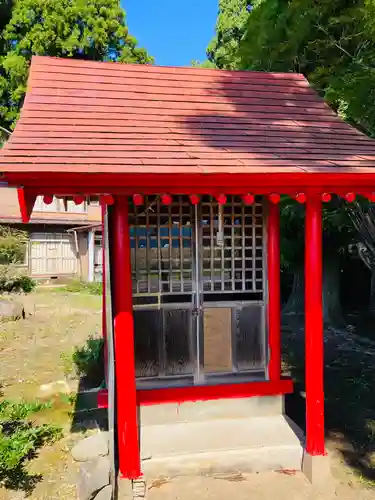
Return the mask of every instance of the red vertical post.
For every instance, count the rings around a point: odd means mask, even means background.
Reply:
[[[107,337],[107,329],[106,306],[106,272],[105,267],[106,263],[105,254],[105,226],[104,222],[105,214],[105,206],[101,206],[102,228],[102,331],[104,343],[104,361],[105,379],[107,383],[108,365],[108,360]]]
[[[119,455],[119,466],[122,477],[130,479],[135,479],[141,476],[137,418],[134,347],[134,329],[132,299],[132,285],[130,240],[128,216],[128,199],[124,196],[117,196],[113,209],[113,267],[114,299],[114,334],[117,406],[117,420]]]
[[[272,382],[280,380],[281,374],[281,340],[280,325],[281,321],[280,278],[280,213],[278,204],[270,203],[269,206],[268,223],[267,244],[268,266],[268,340],[270,353],[269,366],[269,378]]]
[[[305,243],[305,366],[306,400],[306,451],[311,455],[325,455],[324,431],[324,400],[323,363],[324,353],[323,330],[322,283],[322,210],[320,197],[309,195],[306,204]]]

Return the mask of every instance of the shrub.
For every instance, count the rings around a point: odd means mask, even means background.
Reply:
[[[64,375],[68,379],[72,378],[76,375],[74,367],[73,357],[72,352],[67,353],[63,352],[60,355],[60,361],[63,369]]]
[[[28,473],[24,469],[24,464],[26,460],[31,459],[39,448],[48,443],[52,443],[61,438],[62,432],[60,428],[53,425],[36,425],[31,421],[26,419],[31,415],[51,406],[49,403],[24,403],[26,402],[16,403],[6,400],[0,401],[0,482],[6,486],[16,487],[23,482]]]
[[[9,264],[22,263],[25,257],[27,241],[28,241],[28,236],[27,232],[9,227],[11,226],[0,225],[0,264]]]
[[[22,292],[28,293],[32,291],[35,287],[36,283],[33,279],[26,275],[18,274],[15,269],[11,266],[0,266],[0,293],[11,293]]]
[[[84,377],[93,385],[98,385],[104,380],[104,340],[101,338],[90,337],[84,346],[75,350],[72,356],[76,371],[79,376]]]

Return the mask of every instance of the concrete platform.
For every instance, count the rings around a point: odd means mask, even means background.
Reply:
[[[223,399],[212,401],[202,401],[178,403],[170,403],[148,406],[141,406],[139,409],[139,420],[142,427],[150,425],[173,423],[181,423],[222,419],[231,419],[279,415],[284,413],[284,397],[279,395],[277,396],[268,396],[232,399]]]
[[[287,469],[301,470],[303,451],[302,436],[298,434],[298,429],[293,429],[288,420],[281,414],[274,415],[236,418],[225,418],[222,412],[220,418],[210,418],[191,420],[187,422],[181,422],[150,425],[141,425],[141,446],[142,468],[147,477],[185,475],[240,470],[246,472]]]

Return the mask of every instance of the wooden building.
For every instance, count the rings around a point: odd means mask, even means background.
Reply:
[[[104,209],[106,267],[104,321],[108,342],[108,399],[115,430],[119,469],[123,478],[134,479],[141,475],[144,464],[141,458],[143,408],[156,415],[158,407],[182,408],[189,403],[189,412],[194,412],[194,401],[213,404],[208,410],[217,415],[219,401],[230,401],[228,413],[240,401],[281,396],[293,390],[292,380],[281,376],[280,347],[280,267],[279,196],[286,195],[305,205],[306,409],[306,438],[302,465],[310,478],[325,459],[324,424],[322,288],[322,205],[334,194],[352,202],[359,195],[375,201],[375,142],[344,122],[319,98],[302,75],[227,71],[192,68],[174,68],[34,57],[24,107],[15,131],[0,156],[1,180],[19,188],[19,199],[24,221],[28,221],[36,196],[68,196],[81,203],[82,197],[99,196]],[[238,421],[233,417],[232,426],[216,433],[220,451],[220,440],[235,438]],[[174,429],[169,421],[169,440],[173,443]],[[100,404],[108,400],[104,390]],[[195,440],[193,425],[190,440]]]

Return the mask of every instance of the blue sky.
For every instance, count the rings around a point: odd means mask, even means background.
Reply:
[[[213,35],[218,8],[218,0],[188,0],[184,2],[180,0],[120,0],[127,15],[127,21],[130,33],[137,38],[139,45],[145,47],[155,59],[155,63],[159,65],[180,66],[190,65],[192,59],[204,60],[206,48]]]

